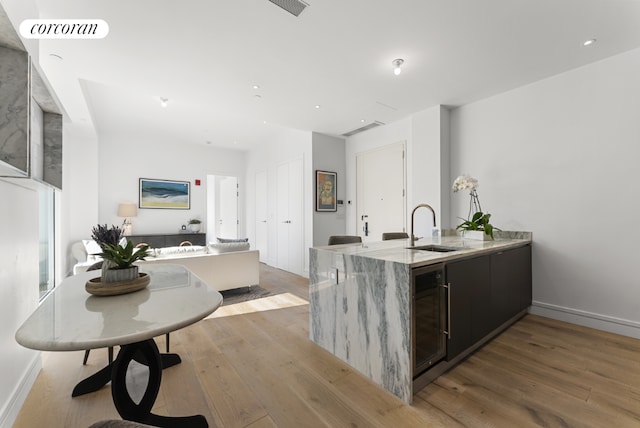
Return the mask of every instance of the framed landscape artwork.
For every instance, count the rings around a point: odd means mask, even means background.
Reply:
[[[164,209],[190,209],[190,183],[186,181],[175,181],[139,178],[139,208]]]
[[[316,211],[321,212],[333,212],[337,211],[336,199],[337,179],[337,174],[334,172],[316,170]]]

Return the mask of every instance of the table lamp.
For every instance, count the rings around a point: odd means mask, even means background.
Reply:
[[[117,215],[120,217],[124,217],[123,226],[123,236],[130,236],[132,233],[132,225],[131,218],[137,216],[137,208],[136,204],[132,203],[119,203],[118,208]]]

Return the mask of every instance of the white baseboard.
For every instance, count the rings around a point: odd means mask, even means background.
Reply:
[[[530,309],[530,313],[579,325],[640,339],[640,322],[585,311],[537,301],[533,301]]]
[[[28,366],[21,380],[14,390],[12,395],[7,403],[5,404],[0,412],[0,427],[11,427],[15,421],[40,371],[42,366],[41,353],[37,352]]]

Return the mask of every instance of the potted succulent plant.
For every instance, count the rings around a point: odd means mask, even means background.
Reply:
[[[98,254],[103,258],[102,273],[102,281],[106,283],[125,281],[130,281],[138,278],[138,267],[132,264],[138,260],[144,260],[149,254],[147,244],[135,248],[132,241],[128,240],[122,246],[123,230],[113,224],[110,228],[106,225],[98,225],[92,229],[92,237],[102,249],[102,253]]]
[[[112,266],[107,271],[103,271],[103,282],[131,281],[138,278],[138,266],[132,264],[138,260],[144,260],[149,254],[148,249],[148,245],[144,244],[138,247],[134,247],[132,240],[127,240],[125,247],[120,244],[113,245],[109,244],[105,244],[101,255],[105,261],[109,261]]]
[[[200,231],[202,221],[198,219],[193,218],[195,219],[190,219],[188,223],[189,230],[194,233],[196,233]]]

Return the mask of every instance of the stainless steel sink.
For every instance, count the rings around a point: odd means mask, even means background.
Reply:
[[[449,252],[461,250],[463,248],[454,247],[450,247],[439,245],[430,244],[430,245],[407,247],[407,249],[414,250],[418,250],[436,252]]]

